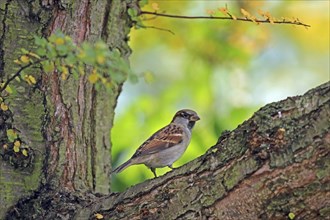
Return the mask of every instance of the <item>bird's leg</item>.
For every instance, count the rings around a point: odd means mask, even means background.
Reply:
[[[170,167],[168,168],[174,169],[172,165],[173,164],[167,166]]]
[[[154,168],[150,167],[150,169],[154,175],[156,179],[157,175],[156,172],[156,168]]]

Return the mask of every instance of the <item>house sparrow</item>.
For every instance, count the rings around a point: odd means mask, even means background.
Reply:
[[[132,165],[139,164],[143,164],[150,168],[153,173],[156,178],[156,168],[166,167],[167,166],[173,169],[172,164],[182,156],[190,142],[191,138],[191,131],[194,126],[196,121],[201,120],[194,110],[184,109],[177,112],[174,116],[170,124],[166,126],[159,130],[155,133],[140,146],[132,157],[127,161],[112,171],[118,173]]]

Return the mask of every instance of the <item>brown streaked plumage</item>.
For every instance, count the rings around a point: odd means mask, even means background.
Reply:
[[[191,131],[196,121],[201,120],[194,110],[184,109],[177,112],[173,118],[170,124],[166,126],[159,130],[155,133],[140,146],[132,157],[127,161],[112,171],[117,173],[123,170],[132,165],[139,164],[144,164],[151,169],[156,178],[157,177],[155,169],[158,168],[167,166],[171,168],[173,163],[180,158],[186,149],[190,142],[191,136]]]

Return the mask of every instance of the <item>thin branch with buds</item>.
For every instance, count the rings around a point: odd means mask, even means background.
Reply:
[[[289,24],[294,25],[303,26],[307,28],[312,27],[309,25],[301,22],[297,19],[290,21],[292,20],[281,19],[283,20],[281,20],[259,19],[246,17],[242,18],[242,17],[226,16],[193,16],[177,15],[161,13],[156,12],[144,11],[140,11],[140,15],[152,15],[162,17],[174,18],[183,19],[202,19],[229,20],[233,20],[249,22],[260,23],[282,24]]]

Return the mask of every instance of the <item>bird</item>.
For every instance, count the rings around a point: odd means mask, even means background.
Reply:
[[[190,142],[193,128],[195,124],[200,118],[196,112],[190,109],[182,109],[177,112],[170,123],[156,132],[140,145],[136,151],[131,158],[122,164],[112,171],[112,173],[118,173],[122,171],[130,166],[138,164],[144,164],[151,170],[155,177],[157,177],[156,168],[168,167],[173,169],[172,164],[180,158],[183,154],[187,148]]]

